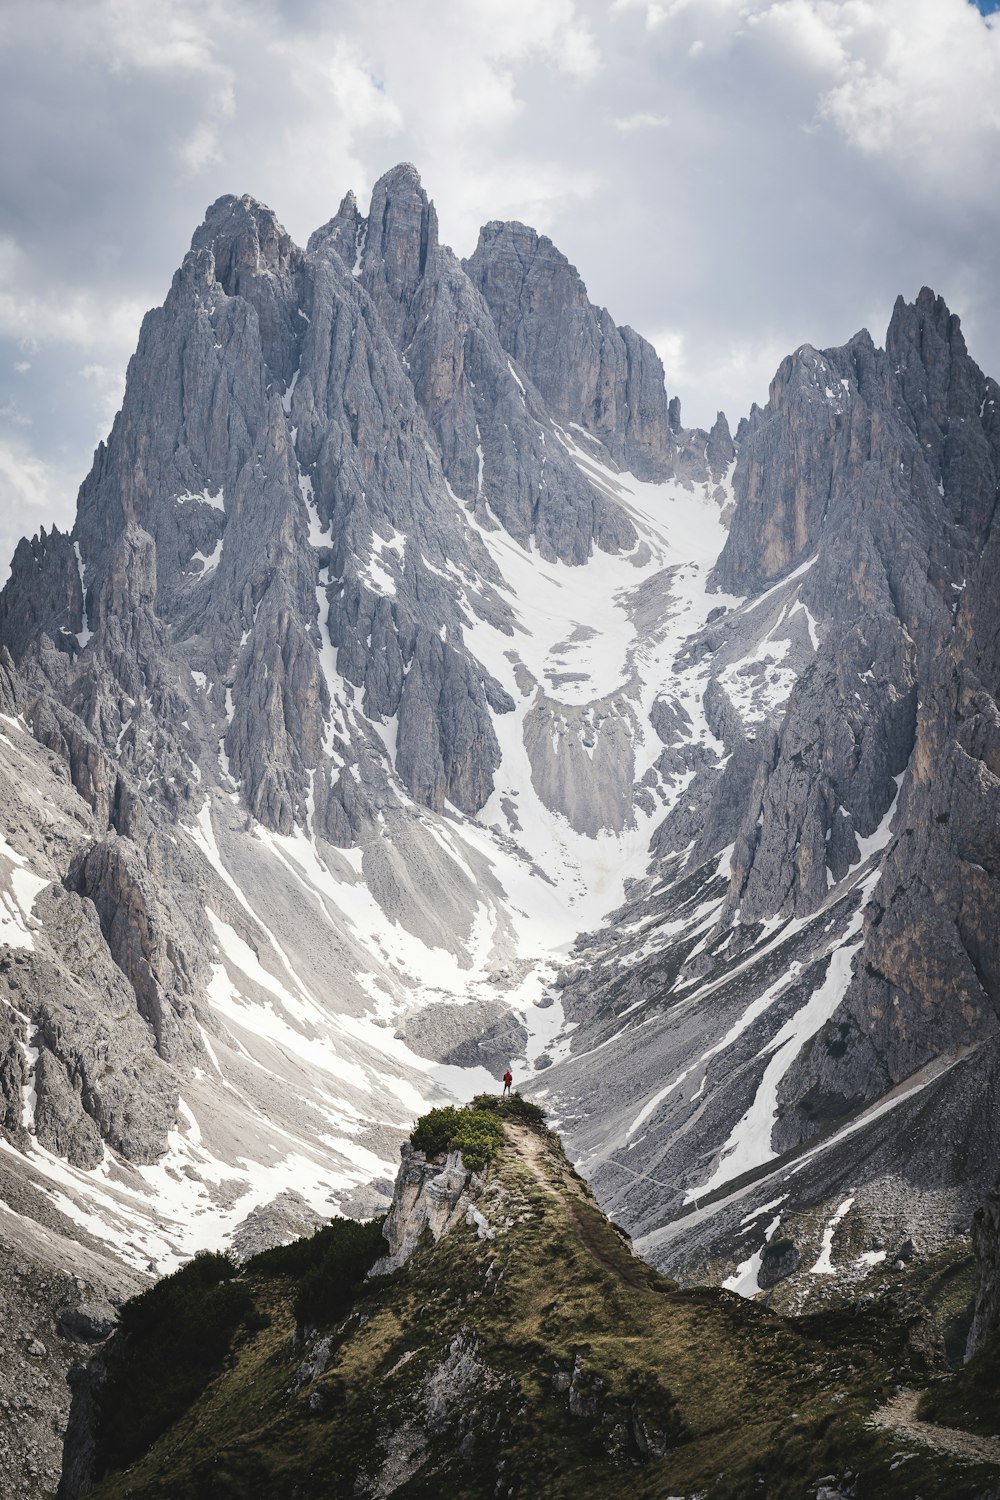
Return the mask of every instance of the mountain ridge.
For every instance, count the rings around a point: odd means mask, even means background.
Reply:
[[[518,1116],[523,1103],[514,1096],[486,1159],[472,1172],[458,1149],[427,1140],[427,1152],[405,1145],[384,1235],[390,1250],[331,1317],[305,1310],[305,1278],[295,1300],[299,1325],[293,1333],[279,1274],[309,1264],[309,1241],[257,1258],[236,1284],[254,1308],[194,1406],[164,1429],[93,1488],[85,1476],[88,1448],[114,1452],[116,1409],[110,1397],[125,1370],[137,1373],[160,1346],[157,1329],[125,1311],[125,1327],[78,1385],[79,1409],[70,1430],[61,1500],[97,1497],[213,1494],[424,1494],[443,1485],[456,1496],[492,1493],[607,1495],[626,1487],[637,1495],[743,1496],[766,1484],[770,1495],[911,1494],[984,1496],[994,1474],[988,1461],[971,1468],[923,1447],[899,1474],[897,1436],[879,1404],[901,1378],[922,1383],[938,1367],[928,1309],[890,1300],[792,1321],[719,1290],[682,1291],[632,1255],[626,1234],[607,1222],[550,1131]],[[454,1128],[467,1135],[507,1106],[493,1097],[478,1099]],[[414,1142],[434,1126],[431,1115],[417,1125]],[[196,1261],[175,1282],[193,1281]]]

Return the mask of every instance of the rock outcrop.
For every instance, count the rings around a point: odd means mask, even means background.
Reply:
[[[389,1246],[388,1254],[375,1262],[369,1274],[373,1276],[390,1274],[405,1265],[427,1233],[435,1243],[460,1223],[475,1225],[481,1234],[492,1239],[492,1233],[474,1201],[472,1175],[457,1151],[449,1153],[443,1162],[428,1159],[405,1142],[401,1148],[401,1163],[395,1184],[392,1203],[383,1231]]]
[[[129,1377],[160,1396],[163,1361],[181,1362],[157,1329],[123,1312],[125,1328],[75,1383],[60,1500],[76,1500],[94,1490],[93,1455],[100,1453],[104,1489],[124,1484],[137,1492],[163,1490],[182,1500],[224,1487],[234,1500],[249,1500],[266,1486],[316,1500],[329,1493],[380,1496],[433,1492],[475,1497],[501,1489],[587,1500],[638,1490],[660,1500],[686,1493],[751,1493],[764,1485],[827,1497],[898,1489],[899,1435],[883,1429],[885,1392],[926,1379],[934,1354],[918,1342],[934,1329],[929,1311],[909,1292],[877,1304],[848,1304],[807,1326],[709,1287],[686,1292],[637,1261],[571,1169],[553,1136],[514,1125],[483,1179],[469,1181],[470,1199],[484,1225],[453,1216],[414,1246],[400,1275],[384,1269],[344,1295],[335,1315],[295,1324],[290,1313],[317,1278],[310,1242],[300,1243],[277,1277],[266,1264],[226,1285],[228,1305],[246,1308],[242,1324],[216,1343],[214,1364],[193,1372],[187,1411],[156,1410],[142,1442],[115,1424]],[[981,1497],[986,1469],[967,1460],[995,1456],[988,1443],[938,1428],[948,1447],[918,1445],[908,1456],[903,1493],[943,1483],[956,1500]],[[220,1313],[216,1286],[201,1287],[188,1267],[184,1310]],[[183,1284],[159,1288],[166,1306]],[[400,1178],[413,1187],[412,1158]]]
[[[531,379],[553,416],[566,426],[580,426],[600,440],[614,459],[642,479],[659,480],[671,474],[675,447],[669,419],[663,367],[653,348],[629,327],[617,328],[606,309],[592,306],[578,272],[545,236],[520,223],[495,221],[484,226],[466,270],[488,304],[503,347]]]

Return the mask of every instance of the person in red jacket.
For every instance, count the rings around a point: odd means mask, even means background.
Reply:
[[[503,1076],[503,1091],[501,1097],[506,1097],[510,1095],[513,1081],[513,1075],[508,1067]]]

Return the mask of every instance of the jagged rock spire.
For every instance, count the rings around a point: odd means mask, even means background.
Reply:
[[[476,250],[465,265],[472,280],[488,303],[504,348],[526,370],[558,421],[581,426],[602,441],[616,460],[643,478],[663,477],[674,451],[662,365],[653,347],[628,327],[616,327],[606,309],[593,306],[578,271],[548,238],[519,222],[492,221],[482,228]]]

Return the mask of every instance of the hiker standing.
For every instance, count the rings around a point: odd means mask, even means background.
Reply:
[[[510,1097],[513,1080],[513,1075],[508,1067],[503,1076],[503,1091],[501,1097]]]

